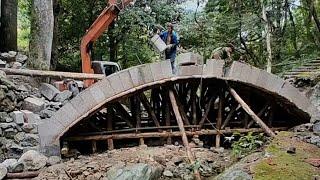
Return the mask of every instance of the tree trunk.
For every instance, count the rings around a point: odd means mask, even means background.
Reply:
[[[28,66],[32,68],[39,69],[50,69],[51,55],[53,39],[54,20],[53,11],[53,4],[52,0],[32,0],[31,24],[31,28],[30,51],[30,57],[28,62]]]
[[[315,22],[317,28],[320,34],[320,21],[317,14],[315,6],[314,0],[309,0],[309,3],[308,3],[310,7],[310,10],[313,17],[313,19]]]
[[[17,0],[1,0],[1,8],[0,12],[1,16],[0,29],[0,52],[6,52],[11,50],[13,51],[17,51],[17,7],[18,5]]]
[[[53,6],[54,20],[53,37],[52,49],[51,60],[51,68],[52,70],[56,70],[56,67],[58,63],[58,57],[59,53],[58,48],[59,42],[58,38],[59,34],[59,28],[58,21],[60,10],[60,0],[53,0]]]
[[[265,27],[264,32],[265,30],[266,38],[266,43],[268,55],[267,58],[267,72],[271,73],[272,65],[272,57],[271,40],[271,35],[270,31],[269,22],[266,14],[266,10],[264,2],[264,0],[261,0],[262,12],[262,17],[264,21],[265,25],[264,25]]]

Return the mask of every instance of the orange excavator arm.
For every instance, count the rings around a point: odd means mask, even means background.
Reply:
[[[109,26],[119,14],[119,12],[132,2],[134,0],[121,0],[118,4],[118,0],[109,0],[109,4],[102,12],[87,31],[83,38],[82,39],[80,52],[81,50],[82,68],[82,72],[85,73],[93,73],[93,68],[92,70],[91,63],[90,50],[89,48],[90,44],[97,40]],[[88,80],[84,82],[86,87],[90,86],[93,82],[93,80]]]

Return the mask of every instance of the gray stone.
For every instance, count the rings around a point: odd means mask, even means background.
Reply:
[[[7,169],[4,165],[0,164],[0,180],[4,179],[4,178],[7,174]]]
[[[27,123],[38,124],[41,120],[40,116],[39,115],[27,110],[23,110],[20,112],[23,112],[26,124]]]
[[[32,134],[38,133],[37,124],[28,123],[24,123],[21,128],[22,128],[23,131],[27,133],[34,133]]]
[[[30,150],[28,151],[22,155],[18,161],[24,164],[25,170],[30,171],[36,171],[44,167],[45,167],[47,161],[47,157],[46,157],[38,152],[33,150]]]
[[[28,110],[34,112],[39,112],[44,109],[45,103],[42,99],[35,98],[29,97],[25,99],[23,104],[23,108],[24,110]]]
[[[8,113],[4,112],[0,112],[0,122],[4,122],[9,123],[13,121],[12,117],[11,119]]]
[[[28,57],[25,55],[23,55],[19,53],[18,54],[16,57],[16,61],[22,63],[23,64],[27,61]]]
[[[6,78],[6,73],[4,71],[0,70],[0,78],[4,78],[2,79]]]
[[[44,119],[49,118],[53,116],[55,114],[56,110],[51,108],[48,108],[43,110],[39,113],[40,115],[40,117]]]
[[[289,147],[287,151],[287,153],[291,154],[295,154],[296,152],[296,148],[294,147]]]
[[[54,165],[55,165],[61,162],[61,158],[58,156],[51,156],[48,158],[47,165],[51,166]]]
[[[18,143],[24,140],[25,138],[25,133],[23,132],[19,132],[14,136],[14,140]]]
[[[252,180],[253,178],[247,173],[241,170],[228,170],[223,173],[223,174],[220,175],[215,179],[220,180]]]
[[[14,123],[0,123],[0,128],[4,130],[10,128],[16,128],[16,124]]]
[[[11,113],[11,116],[16,124],[21,125],[24,123],[24,116],[23,112],[19,111],[15,111]]]
[[[316,133],[320,133],[320,121],[319,121],[313,124],[313,132]]]
[[[157,179],[159,178],[159,174],[156,169],[157,168],[153,168],[149,165],[145,164],[136,164],[123,168],[111,168],[107,173],[107,177],[108,179],[117,180],[146,180]]]
[[[16,159],[7,159],[2,163],[0,164],[4,165],[7,168],[8,172],[13,173],[15,173],[22,172],[24,168],[24,166],[21,162],[20,164]]]
[[[40,139],[38,135],[32,134],[25,134],[25,136],[24,140],[23,140],[25,144],[23,145],[26,146],[36,146],[40,144]]]
[[[173,173],[171,171],[167,170],[166,169],[163,173],[164,176],[169,177],[173,177]]]
[[[5,62],[0,59],[0,68],[5,68],[6,66],[6,62]]]
[[[56,95],[60,93],[60,92],[57,88],[50,84],[44,83],[42,83],[39,89],[42,95],[48,99],[50,101],[54,99]]]
[[[16,159],[20,157],[21,156],[23,152],[23,148],[11,140],[8,140],[5,145],[5,147],[7,151],[7,157],[10,158],[16,158]]]
[[[17,129],[12,128],[8,128],[8,129],[3,130],[3,136],[7,138],[12,139],[15,135],[17,133]]]
[[[54,101],[59,102],[63,102],[71,98],[72,96],[72,92],[68,90],[64,90],[64,91],[59,93],[55,96]]]
[[[178,55],[176,59],[178,63],[178,65],[202,65],[203,63],[203,56],[200,55],[192,52],[187,52],[189,53],[183,53]]]
[[[11,68],[14,69],[20,69],[22,66],[23,65],[19,62],[15,62],[13,63]]]

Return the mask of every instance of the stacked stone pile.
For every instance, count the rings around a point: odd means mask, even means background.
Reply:
[[[49,84],[43,83],[38,87],[31,85],[27,82],[20,81],[14,78],[6,76],[4,72],[0,71],[0,163],[0,180],[2,176],[8,172],[34,171],[43,168],[47,163],[47,158],[38,153],[39,146],[38,125],[45,119],[50,117],[69,100],[72,98],[72,92],[66,91],[61,92],[53,86]]]
[[[26,63],[28,59],[28,57],[27,56],[17,52],[13,51],[8,51],[10,52],[1,53],[0,56],[0,68],[11,68],[18,69],[23,68]]]

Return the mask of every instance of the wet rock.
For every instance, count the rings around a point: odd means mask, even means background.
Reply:
[[[4,165],[0,164],[0,180],[4,179],[4,178],[7,174],[7,169]]]
[[[25,99],[23,104],[23,108],[26,110],[28,110],[34,112],[39,112],[44,109],[45,102],[43,100],[36,98],[29,97]]]
[[[72,92],[68,90],[63,90],[65,91],[59,93],[59,95],[58,93],[54,99],[54,101],[59,102],[63,102],[71,98],[72,96]]]
[[[171,171],[167,170],[166,169],[163,173],[164,176],[169,177],[173,177],[173,173]]]
[[[50,156],[47,161],[47,165],[51,166],[54,165],[59,164],[61,162],[61,158],[58,156]]]
[[[43,83],[42,83],[39,89],[42,95],[45,97],[50,101],[54,99],[56,95],[60,93],[60,91],[52,85],[51,84]]]
[[[23,112],[19,111],[13,111],[11,114],[11,116],[16,124],[21,125],[24,123],[24,116]]]
[[[46,167],[45,166],[47,162],[47,157],[46,157],[38,152],[33,150],[30,150],[28,151],[22,155],[18,161],[24,164],[25,170],[34,171],[38,170],[44,167]]]

